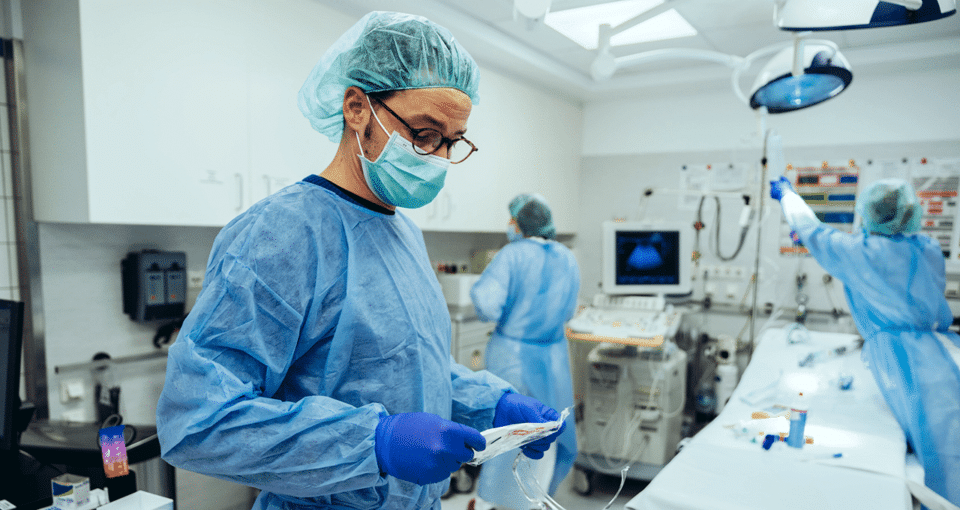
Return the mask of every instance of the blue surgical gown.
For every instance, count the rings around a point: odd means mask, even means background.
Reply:
[[[535,398],[559,411],[573,405],[573,393],[568,348],[563,324],[575,314],[580,282],[580,273],[575,257],[569,249],[555,241],[528,238],[512,242],[499,251],[470,291],[478,316],[484,321],[497,321],[497,326],[486,349],[486,368],[513,385],[519,393]],[[527,509],[529,504],[520,491],[512,474],[513,455],[505,454],[490,460],[482,466],[478,489],[480,497],[497,505],[518,509]],[[571,468],[577,453],[575,427],[569,423],[554,445],[558,448],[553,477],[547,490],[552,495]]]
[[[843,233],[806,215],[787,212],[787,217],[800,239],[821,266],[844,284],[847,300],[858,330],[865,340],[863,355],[887,402],[924,468],[926,485],[956,505],[960,505],[960,369],[948,353],[945,341],[960,347],[960,337],[948,330],[953,318],[945,297],[945,263],[940,244],[926,235],[899,235],[890,236]],[[803,208],[797,195],[791,193],[783,199],[784,210]]]
[[[484,371],[474,372],[453,362],[450,352],[450,317],[436,277],[429,262],[421,231],[405,215],[377,213],[324,179],[312,175],[261,201],[229,223],[217,236],[210,256],[203,289],[169,352],[165,385],[157,407],[157,425],[163,459],[178,467],[261,489],[255,509],[352,508],[437,509],[448,482],[421,486],[380,474],[374,450],[379,413],[429,412],[481,430],[491,427],[496,404],[510,385]]]

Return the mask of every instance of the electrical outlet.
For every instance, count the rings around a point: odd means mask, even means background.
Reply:
[[[188,288],[197,289],[202,289],[203,285],[204,277],[204,271],[187,271],[188,281]]]
[[[73,400],[78,400],[83,399],[85,391],[83,381],[78,379],[68,380],[60,382],[60,397],[61,403],[67,403]]]
[[[726,297],[729,299],[736,299],[739,289],[736,284],[728,284],[726,287]]]

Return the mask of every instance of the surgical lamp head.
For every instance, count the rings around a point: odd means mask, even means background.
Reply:
[[[937,20],[956,14],[956,0],[779,0],[775,11],[775,23],[781,30],[796,31],[818,31],[874,28],[913,24]]]
[[[767,111],[772,114],[787,112],[809,107],[835,97],[848,87],[852,80],[849,63],[837,49],[825,44],[809,42],[798,48],[786,48],[773,57],[765,66],[754,82],[749,101],[750,106],[755,109],[766,107]]]

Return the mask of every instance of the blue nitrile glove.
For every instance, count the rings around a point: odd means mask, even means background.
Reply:
[[[773,199],[780,201],[786,193],[794,191],[789,179],[783,176],[782,176],[777,180],[770,181],[771,189],[770,194]]]
[[[443,481],[460,468],[460,464],[472,459],[476,450],[485,450],[486,440],[476,429],[445,419],[431,413],[416,412],[391,415],[381,414],[375,435],[375,453],[381,471],[399,479],[423,485]]]
[[[499,427],[519,423],[543,423],[558,420],[561,414],[536,399],[515,393],[506,393],[501,397],[496,407],[493,427]],[[546,437],[523,446],[520,448],[526,456],[533,459],[539,459],[543,457],[544,453],[563,431],[567,424],[563,423],[558,431]]]

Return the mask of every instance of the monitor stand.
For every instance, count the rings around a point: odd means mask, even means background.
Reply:
[[[52,479],[62,474],[61,471],[52,466],[42,464],[25,452],[17,451],[15,452],[3,452],[3,458],[0,462],[0,471],[11,474],[0,479],[0,501],[5,499],[15,505],[17,509],[32,510],[44,508],[52,505],[51,486]]]
[[[18,439],[13,450],[0,452],[0,472],[12,474],[0,477],[0,501],[5,499],[20,509],[40,509],[52,505],[51,486],[50,480],[63,473],[52,466],[40,463],[32,456],[18,449],[19,439],[22,434],[28,427],[34,415],[35,407],[32,403],[26,402],[20,404],[19,410],[15,418],[15,432]]]

